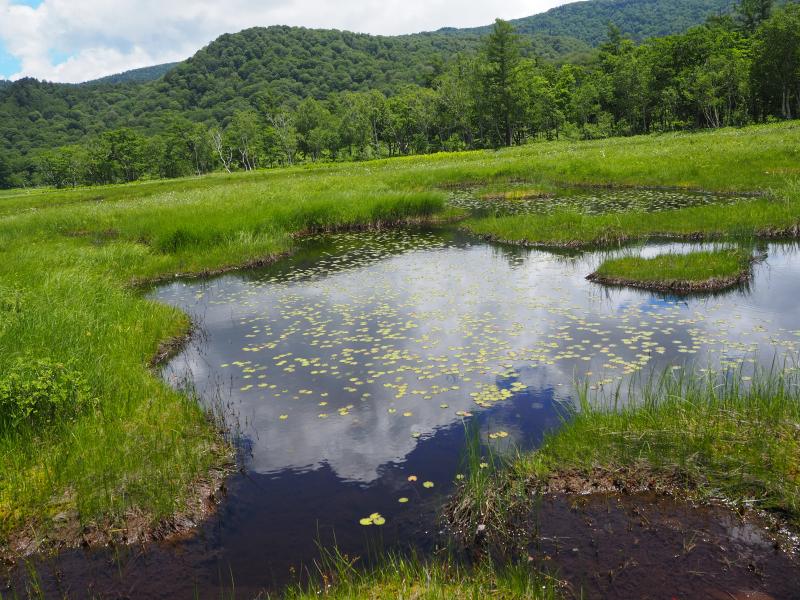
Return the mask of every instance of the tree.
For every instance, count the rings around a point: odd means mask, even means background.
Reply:
[[[92,142],[87,154],[87,178],[90,183],[112,183],[120,181],[128,182],[137,180],[145,169],[145,140],[141,135],[129,128],[124,128],[105,132]]]
[[[338,95],[334,98],[335,112],[337,116],[339,141],[343,147],[347,148],[351,157],[356,156],[361,158],[372,140],[373,130],[368,97],[363,93],[355,92],[347,92]]]
[[[770,17],[773,8],[774,0],[740,0],[736,10],[736,16],[739,23],[744,30],[749,33],[755,32],[759,25]]]
[[[260,156],[264,145],[263,128],[258,114],[254,110],[236,111],[225,132],[230,147],[236,149],[239,164],[244,170],[249,171],[258,168]]]
[[[458,136],[464,147],[472,147],[475,137],[474,124],[477,117],[476,110],[475,64],[472,60],[459,56],[448,71],[443,74],[435,83],[435,88],[437,92],[438,122],[440,129],[440,138],[451,143],[451,136]]]
[[[268,116],[269,127],[266,146],[276,154],[280,163],[287,165],[292,165],[297,151],[297,132],[292,122],[292,118],[288,111],[284,110],[279,110]]]
[[[0,189],[4,189],[12,187],[12,183],[11,181],[12,175],[12,171],[11,166],[3,154],[0,153]]]
[[[695,68],[690,79],[689,90],[703,115],[707,126],[712,128],[736,124],[740,108],[747,102],[747,63],[744,56],[735,49],[726,49],[714,53],[703,63]]]
[[[166,132],[161,138],[160,158],[157,169],[161,177],[177,177],[186,175],[193,172],[198,175],[208,172],[211,168],[212,160],[212,150],[205,127],[199,124],[193,123],[182,117],[177,117],[171,121]]]
[[[210,143],[214,153],[219,160],[221,165],[227,173],[231,173],[231,169],[234,158],[234,148],[228,145],[223,133],[218,127],[214,127],[209,132]]]
[[[44,151],[38,155],[38,171],[44,183],[51,186],[59,188],[70,186],[75,187],[83,182],[86,162],[86,152],[81,146],[68,146],[57,149]]]
[[[752,73],[753,85],[763,112],[778,111],[783,118],[790,119],[794,115],[800,114],[800,5],[793,4],[776,12],[760,26],[755,36],[753,54]],[[793,100],[795,109],[793,113]]]
[[[320,102],[313,98],[309,98],[300,103],[295,111],[295,125],[297,132],[298,147],[302,153],[313,161],[317,161],[324,150],[333,146],[336,135],[336,128],[333,117],[328,109]]]
[[[491,116],[501,131],[501,136],[505,146],[511,146],[514,138],[514,128],[521,108],[519,67],[521,58],[519,37],[510,23],[497,19],[484,47],[485,65],[483,79],[484,88]]]

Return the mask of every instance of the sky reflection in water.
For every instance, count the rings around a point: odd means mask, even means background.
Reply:
[[[757,266],[752,289],[707,298],[670,298],[629,290],[608,290],[584,280],[604,256],[596,253],[572,257],[479,243],[453,232],[394,232],[368,235],[345,235],[310,241],[298,256],[264,271],[224,276],[207,282],[177,282],[159,289],[154,297],[187,310],[200,322],[205,336],[167,366],[165,376],[176,385],[191,379],[203,399],[218,397],[231,407],[249,447],[248,470],[263,474],[330,467],[341,480],[369,484],[379,478],[382,465],[401,463],[422,438],[515,396],[553,389],[556,400],[571,402],[574,381],[585,378],[598,390],[614,389],[625,376],[692,362],[698,369],[727,367],[796,352],[800,341],[800,320],[794,300],[800,292],[796,249],[781,244],[768,247],[769,262]],[[510,422],[493,431],[498,444],[527,446],[530,433]],[[645,254],[686,249],[685,244],[645,248]]]

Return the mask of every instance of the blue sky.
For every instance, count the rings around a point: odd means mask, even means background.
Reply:
[[[296,0],[136,0],[0,0],[0,78],[18,78],[26,76],[57,82],[79,82],[126,70],[185,59],[223,33],[234,32],[250,27],[281,24],[340,29],[386,35],[432,30],[445,26],[462,27],[489,24],[497,17],[509,19],[531,15],[561,4],[565,0],[505,0],[500,4],[478,0]]]
[[[0,39],[0,79],[9,77],[13,74],[18,72],[21,68],[21,61],[7,51],[2,39]],[[33,8],[37,8],[41,4],[43,0],[14,0],[11,4],[24,5],[29,6]]]
[[[21,62],[5,50],[5,46],[0,41],[0,79],[9,77],[20,70],[21,66]]]

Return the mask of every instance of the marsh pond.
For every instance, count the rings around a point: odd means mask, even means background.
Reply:
[[[172,386],[186,389],[225,421],[240,456],[241,469],[228,478],[226,494],[216,513],[191,536],[142,548],[71,552],[42,562],[43,584],[48,590],[89,588],[99,595],[217,597],[232,590],[244,597],[297,580],[318,555],[318,547],[336,545],[344,552],[370,556],[391,548],[431,552],[444,542],[439,510],[463,471],[462,452],[469,427],[475,427],[485,447],[497,452],[534,448],[576,408],[576,382],[601,396],[627,389],[627,382],[654,372],[687,367],[699,371],[741,368],[745,375],[760,361],[768,366],[800,351],[800,247],[786,243],[763,243],[757,250],[767,258],[755,265],[751,283],[722,294],[684,297],[596,285],[584,279],[607,257],[632,252],[646,256],[666,252],[688,252],[707,244],[655,243],[632,248],[576,253],[551,252],[485,242],[450,225],[439,227],[304,238],[293,255],[263,269],[234,272],[212,278],[171,281],[148,292],[151,298],[183,309],[196,323],[196,333],[182,351],[162,366],[163,378]],[[648,192],[647,203],[680,204],[681,194]],[[630,210],[631,195],[616,195],[621,210]],[[685,195],[686,203],[709,202],[710,198]]]

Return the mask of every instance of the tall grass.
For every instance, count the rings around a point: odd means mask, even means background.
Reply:
[[[535,246],[580,248],[622,244],[631,241],[652,238],[701,239],[724,239],[742,237],[796,237],[800,232],[800,195],[792,187],[779,195],[742,202],[731,206],[711,205],[659,212],[633,212],[592,215],[569,210],[560,210],[551,214],[490,217],[466,221],[465,227],[475,233],[492,239]]]
[[[425,561],[416,556],[406,557],[392,553],[381,560],[379,566],[367,569],[360,569],[356,561],[335,551],[325,552],[311,583],[289,589],[285,596],[289,600],[302,600],[321,597],[335,599],[359,600],[409,598],[424,600],[464,599],[481,600],[485,598],[542,600],[559,598],[557,581],[532,569],[528,564],[495,564],[485,561],[470,567],[450,556]]]

